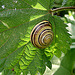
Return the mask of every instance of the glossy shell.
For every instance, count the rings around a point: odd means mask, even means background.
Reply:
[[[32,43],[35,47],[40,48],[44,48],[48,47],[51,43],[53,39],[53,33],[51,25],[49,21],[43,21],[41,22],[36,25],[35,26],[32,30],[30,37]]]

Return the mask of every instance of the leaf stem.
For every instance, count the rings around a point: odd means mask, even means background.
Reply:
[[[75,10],[75,7],[59,7],[61,8],[51,9],[49,11],[50,13],[53,12],[66,10]]]

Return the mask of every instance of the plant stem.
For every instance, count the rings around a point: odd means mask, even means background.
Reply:
[[[75,10],[75,7],[60,7],[62,8],[58,8],[49,10],[49,12],[53,12],[66,10]]]

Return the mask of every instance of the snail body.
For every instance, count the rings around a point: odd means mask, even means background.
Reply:
[[[52,27],[49,21],[47,21],[45,20],[41,22],[34,26],[34,28],[32,30],[30,37],[32,43],[35,47],[40,48],[44,48],[48,47],[51,43],[53,39],[53,34]]]

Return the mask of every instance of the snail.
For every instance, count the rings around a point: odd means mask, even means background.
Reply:
[[[34,27],[31,32],[30,37],[31,42],[35,47],[40,48],[44,48],[48,47],[51,43],[53,39],[53,34],[52,27],[50,22],[46,20],[45,20],[43,21],[42,21],[36,25]]]

